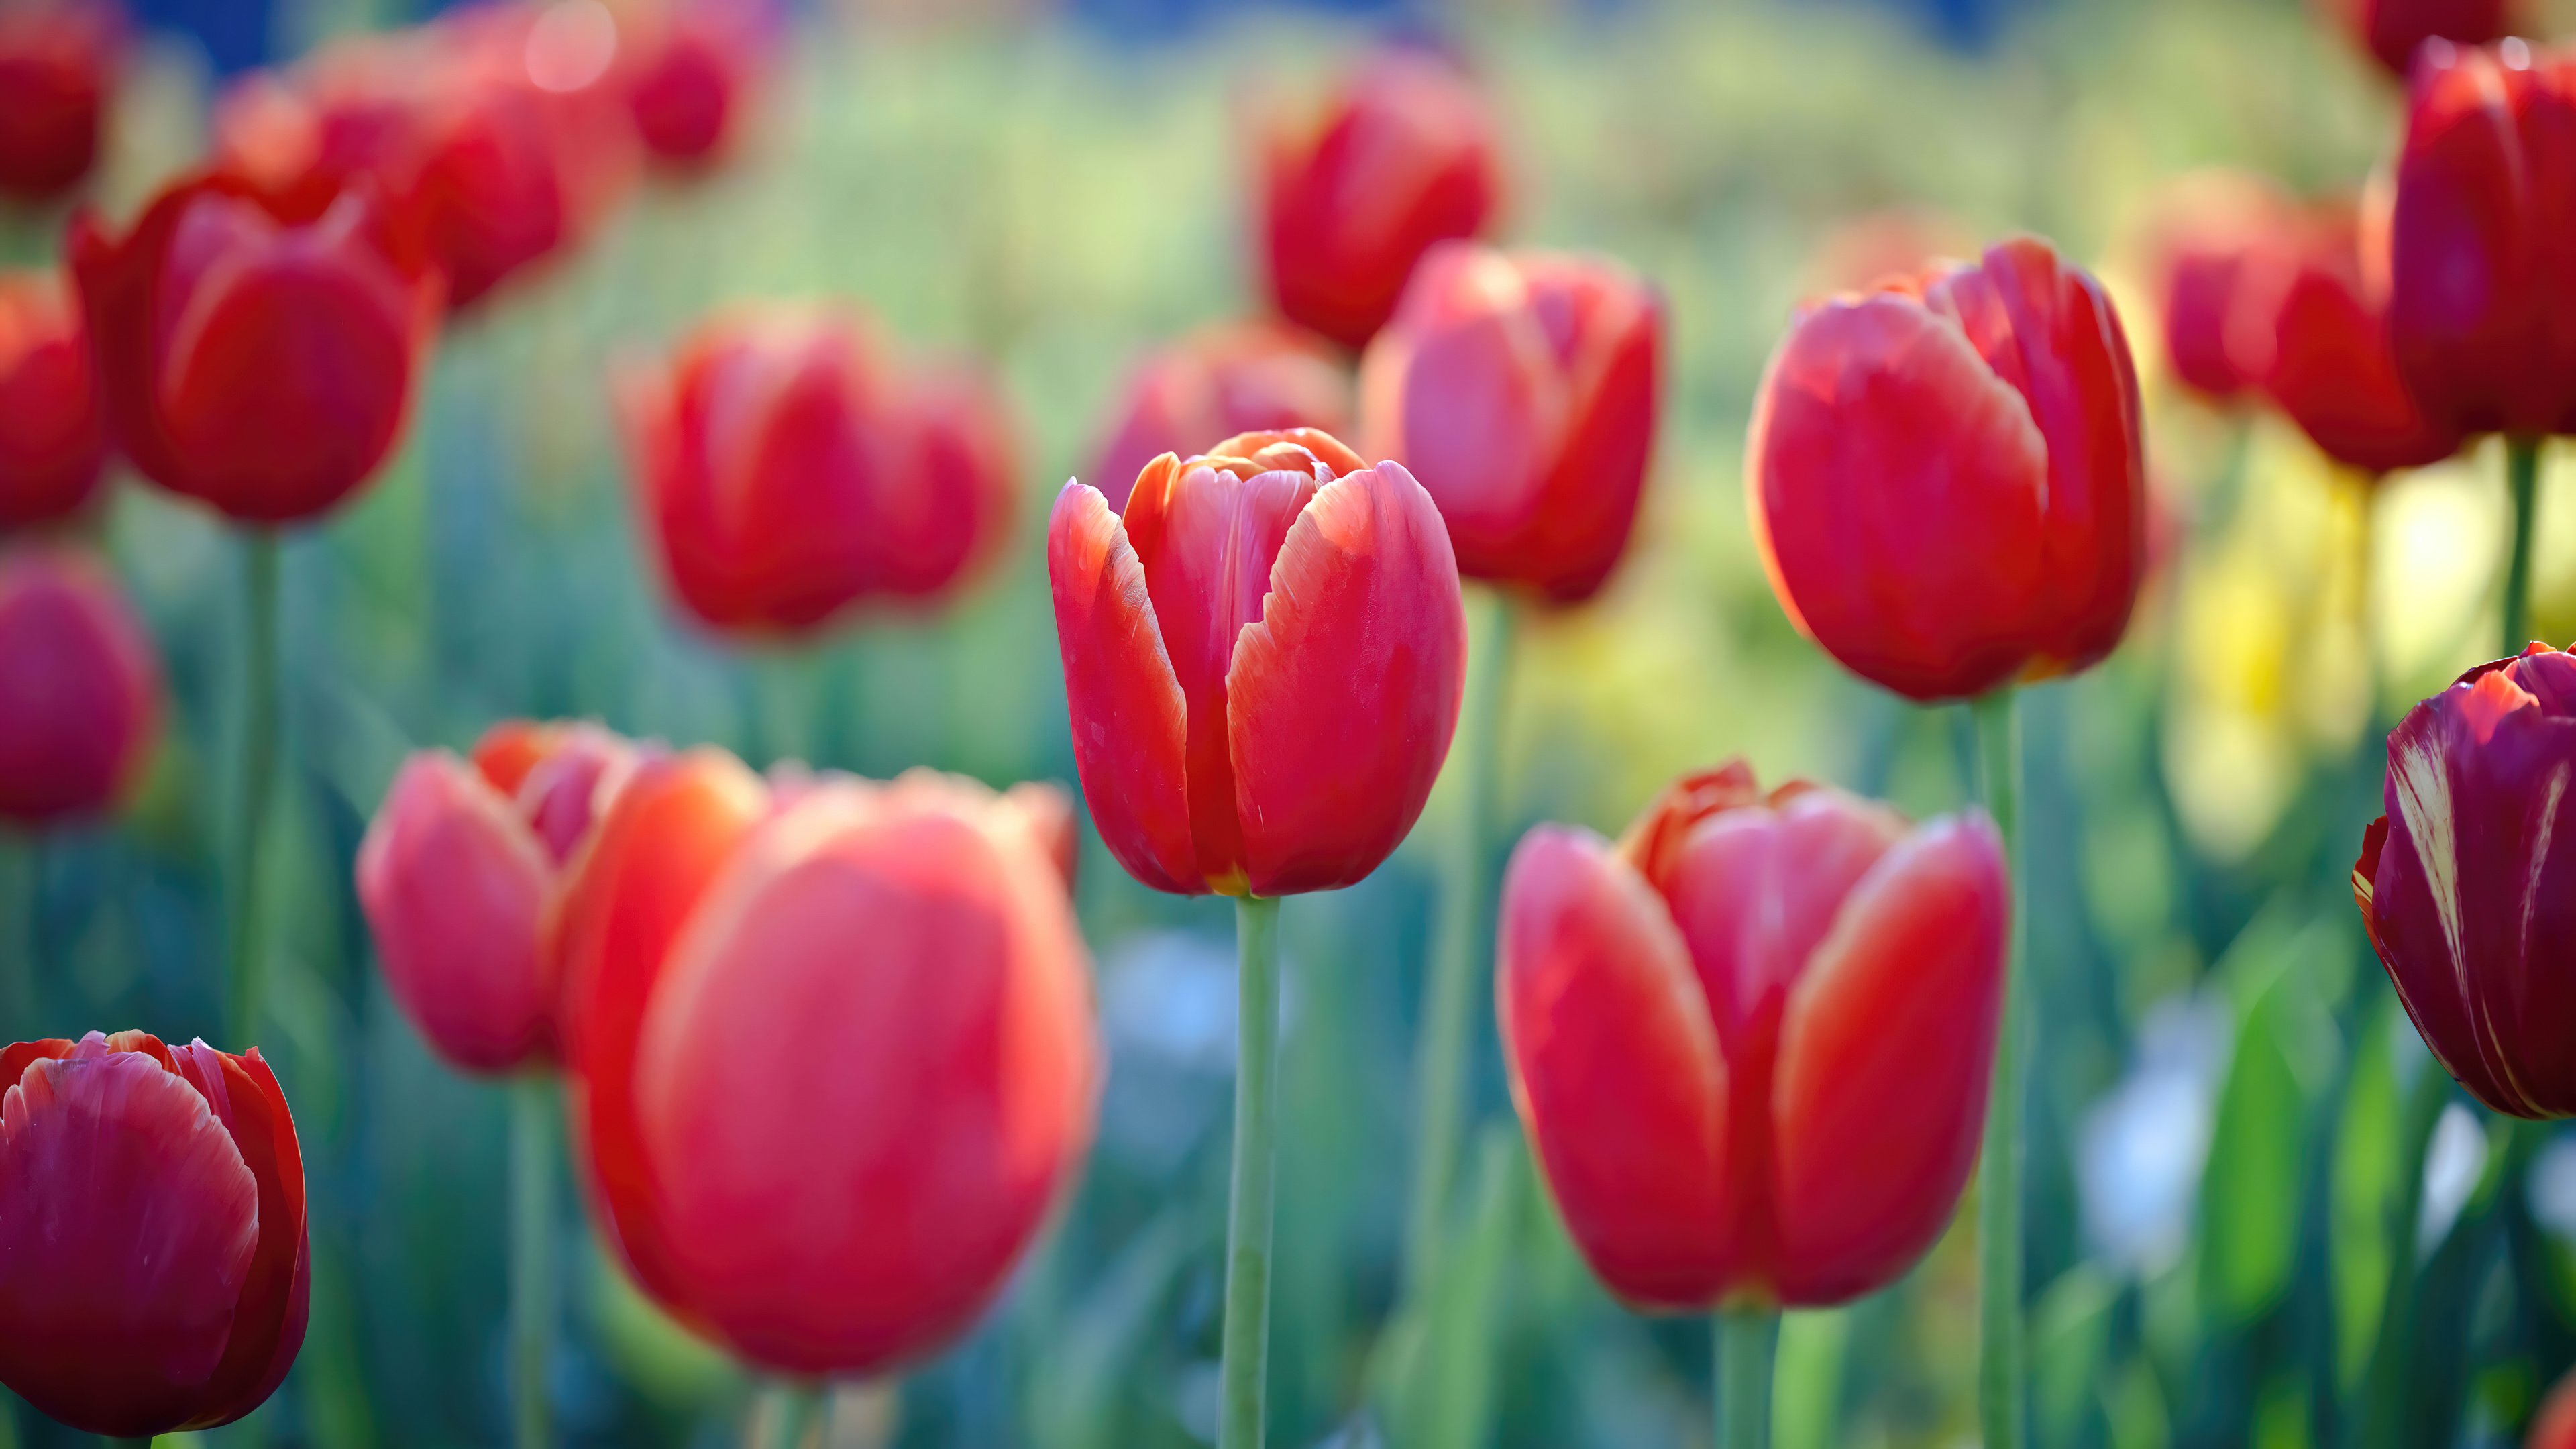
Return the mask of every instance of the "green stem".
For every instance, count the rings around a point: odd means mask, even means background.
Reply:
[[[1774,1369],[1782,1316],[1777,1308],[1719,1310],[1714,1319],[1716,1398],[1716,1443],[1719,1449],[1767,1449],[1771,1439]]]
[[[132,1437],[101,1435],[100,1439],[103,1444],[115,1446],[142,1446],[142,1449],[149,1449],[153,1442],[153,1436],[142,1436]]]
[[[765,1415],[761,1449],[802,1449],[810,1438],[823,1438],[828,1442],[830,1407],[828,1385],[820,1381],[779,1381],[769,1390],[770,1408]]]
[[[2025,942],[2026,910],[2021,832],[2018,819],[2021,773],[2019,722],[2014,689],[2008,685],[1975,700],[1973,711],[1979,742],[1984,803],[2003,839],[2011,891],[2005,996],[1991,1083],[1979,1176],[1981,1303],[1980,1417],[1987,1449],[2021,1449],[2026,1443],[2026,1369],[2021,1218],[2023,1184],[2025,1055],[2029,1007]]]
[[[2421,1061],[2405,1100],[2399,1148],[2398,1202],[2390,1230],[2388,1276],[2363,1393],[2369,1408],[2357,1418],[2364,1427],[2361,1442],[2375,1449],[2393,1449],[2406,1442],[2406,1422],[2411,1409],[2407,1393],[2413,1356],[2409,1340],[2414,1321],[2419,1268],[2417,1242],[2420,1230],[2426,1159],[2443,1110],[2450,1099],[2451,1078],[2436,1060]],[[2411,1029],[2411,1023],[2399,1023],[2394,1029]]]
[[[273,789],[277,760],[279,701],[278,536],[269,529],[252,529],[243,535],[244,616],[239,791],[228,861],[228,1030],[236,1051],[255,1044],[260,991],[256,910],[258,850]]]
[[[1479,946],[1488,914],[1487,837],[1494,823],[1499,737],[1517,617],[1513,599],[1494,592],[1483,648],[1472,653],[1451,766],[1458,771],[1459,795],[1452,848],[1444,862],[1441,905],[1426,986],[1415,1071],[1415,1169],[1405,1237],[1404,1300],[1417,1303],[1427,1291],[1446,1227],[1463,1129],[1468,1081],[1468,1051],[1478,975]]]
[[[547,1074],[533,1071],[511,1085],[510,1168],[510,1317],[514,1443],[518,1449],[541,1449],[550,1442],[547,1395],[548,1359],[556,1314],[555,1231],[553,1124],[555,1119],[554,1084]]]
[[[1258,1449],[1263,1440],[1274,1172],[1277,1033],[1279,1010],[1279,900],[1246,896],[1237,901],[1239,969],[1237,1067],[1221,1362],[1221,1419],[1217,1449]]]
[[[2508,489],[2511,497],[2514,525],[2502,606],[2501,658],[2518,654],[2528,642],[2530,569],[2537,501],[2537,485],[2541,438],[2514,435],[2506,443]]]

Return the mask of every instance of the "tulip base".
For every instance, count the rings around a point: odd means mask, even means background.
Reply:
[[[2538,470],[2541,438],[2514,435],[2506,441],[2507,477],[2514,523],[2501,611],[2502,630],[2499,657],[2509,658],[2520,653],[2529,641],[2529,599],[2532,553],[2535,530]]]
[[[550,1442],[547,1394],[548,1361],[555,1314],[555,1243],[553,1125],[556,1109],[552,1079],[544,1073],[533,1073],[511,1085],[510,1179],[510,1317],[513,1444],[519,1449],[541,1449]]]
[[[1714,1319],[1716,1442],[1718,1449],[1767,1449],[1771,1432],[1774,1371],[1781,1321],[1779,1309],[1719,1310]]]
[[[2026,1382],[2021,1216],[2024,1148],[2023,1099],[2029,992],[2025,956],[2025,875],[2017,809],[2022,775],[2017,695],[2009,684],[1975,700],[1972,707],[1978,737],[1984,804],[2002,837],[2011,887],[2005,994],[1997,1042],[1978,1177],[1981,1300],[1980,1419],[1987,1449],[2022,1449],[2027,1440],[2024,1386]]]
[[[279,721],[278,536],[270,529],[253,529],[243,534],[243,653],[239,789],[226,867],[228,954],[227,1028],[236,1051],[255,1045],[260,986],[256,920],[258,850],[274,785]]]
[[[1274,1186],[1277,1025],[1279,1013],[1279,900],[1244,896],[1237,901],[1239,971],[1237,1065],[1221,1360],[1221,1415],[1217,1449],[1259,1449],[1265,1426],[1266,1361]]]

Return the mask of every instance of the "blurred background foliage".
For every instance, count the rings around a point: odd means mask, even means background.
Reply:
[[[1675,342],[1658,461],[1634,557],[1596,605],[1526,626],[1509,702],[1501,852],[1542,817],[1616,831],[1669,775],[1733,755],[1942,813],[1966,798],[1965,711],[1909,707],[1846,676],[1794,633],[1765,586],[1741,502],[1742,431],[1764,360],[1802,294],[1853,283],[1861,217],[1970,245],[2017,227],[2045,231],[2110,278],[2145,365],[2153,465],[2172,546],[2122,651],[2097,672],[2029,693],[2031,937],[2043,1028],[2033,1090],[2031,1239],[2038,1442],[2054,1446],[2313,1445],[2349,1439],[2392,1254],[2431,1262],[2407,1348],[2424,1443],[2505,1443],[2576,1349],[2576,1135],[2502,1152],[2464,1108],[2437,1133],[2417,1242],[2392,1241],[2403,1084],[2430,1067],[2357,930],[2345,875],[2378,797],[2377,737],[2402,706],[2483,657],[2504,512],[2486,454],[2360,492],[2283,425],[2208,413],[2162,379],[2131,238],[2162,180],[2200,164],[2248,165],[2310,191],[2358,187],[2393,137],[2397,96],[2295,0],[2066,0],[2058,5],[1889,7],[1786,0],[1557,6],[1496,0],[1398,16],[1457,44],[1500,102],[1516,167],[1508,238],[1618,253],[1665,289]],[[1073,776],[1040,543],[1046,501],[1099,447],[1124,363],[1151,341],[1255,305],[1242,236],[1249,135],[1263,108],[1312,89],[1379,21],[1099,3],[1067,17],[858,0],[804,24],[744,158],[703,181],[648,190],[591,246],[446,335],[402,454],[358,504],[285,546],[290,778],[262,866],[275,988],[264,1038],[296,1107],[313,1180],[314,1331],[284,1395],[210,1444],[433,1445],[498,1442],[503,1421],[502,1094],[441,1070],[385,997],[348,884],[356,840],[406,748],[467,742],[503,715],[595,715],[621,731],[883,774],[922,762],[999,781]],[[1272,1430],[1276,1443],[1367,1445],[1394,1414],[1426,1445],[1691,1446],[1707,1436],[1707,1325],[1629,1315],[1581,1267],[1529,1167],[1481,1012],[1475,1143],[1454,1231],[1463,1256],[1418,1342],[1376,1347],[1395,1289],[1411,1053],[1436,854],[1452,825],[1446,784],[1409,848],[1364,886],[1290,905]],[[948,615],[867,617],[818,649],[738,654],[674,621],[634,531],[605,377],[723,302],[820,295],[857,299],[912,344],[990,356],[1018,410],[1025,506],[1006,559]],[[834,1443],[1148,1449],[1212,1436],[1233,1005],[1226,906],[1147,893],[1090,842],[1079,889],[1114,1067],[1093,1165],[1002,1307],[967,1344],[898,1385],[842,1391]],[[214,850],[225,799],[235,543],[204,514],[126,487],[103,532],[170,662],[174,712],[148,788],[120,821],[0,845],[0,990],[20,1038],[142,1024],[174,1037],[213,1031],[220,1010]],[[1973,1437],[1973,1208],[1899,1288],[1839,1311],[1791,1315],[1781,1346],[1781,1444],[1954,1445]],[[754,1409],[737,1372],[659,1317],[591,1247],[569,1255],[554,1410],[571,1443],[732,1443]],[[212,54],[162,35],[128,80],[101,196],[124,211],[201,147]],[[2537,608],[2547,637],[2576,635],[2576,465],[2546,477]],[[402,15],[304,0],[264,22],[283,48]],[[5,246],[20,261],[51,254],[61,217],[13,215]],[[1391,1404],[1387,1363],[1398,1352],[1438,1356],[1418,1399]],[[0,1443],[72,1442],[21,1408]]]

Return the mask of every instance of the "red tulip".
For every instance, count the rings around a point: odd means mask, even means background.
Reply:
[[[2561,1378],[2543,1402],[2533,1421],[2525,1443],[2526,1449],[2576,1449],[2576,1372]]]
[[[659,161],[687,166],[719,157],[739,132],[744,106],[765,68],[771,22],[766,5],[753,0],[683,0],[669,10],[636,68],[628,91],[634,126],[647,151]]]
[[[2119,641],[2145,566],[2144,478],[2137,389],[2126,341],[2109,298],[2089,275],[2062,262],[2046,242],[2024,237],[1992,247],[1978,265],[1951,265],[1867,294],[1839,296],[1806,309],[1769,364],[1748,437],[1747,488],[1754,528],[1776,594],[1796,624],[1854,672],[1916,700],[1975,696],[2008,682],[2084,668]]]
[[[1541,825],[1522,841],[1506,873],[1498,950],[1497,1004],[1515,1099],[1566,1224],[1595,1272],[1625,1301],[1653,1309],[1833,1305],[1888,1284],[1916,1260],[1946,1227],[1977,1154],[2002,1005],[2009,889],[1998,835],[1980,814],[1912,828],[1886,807],[1799,782],[1764,795],[1741,763],[1677,782],[1616,847],[1583,830]]]
[[[1220,439],[1255,432],[1308,428],[1336,434],[1347,431],[1351,409],[1349,380],[1326,343],[1310,334],[1283,324],[1256,322],[1219,325],[1193,333],[1154,352],[1130,372],[1115,434],[1102,453],[1097,473],[1110,508],[1123,509],[1135,477],[1154,457],[1166,452],[1189,457]]]
[[[1272,302],[1287,319],[1355,350],[1389,318],[1416,260],[1436,242],[1481,236],[1493,218],[1503,189],[1493,124],[1475,86],[1437,56],[1392,50],[1378,55],[1349,75],[1326,108],[1304,128],[1274,128],[1265,146],[1261,222]]]
[[[2416,72],[2405,139],[2396,169],[2388,324],[2401,377],[2437,424],[2465,432],[2553,433],[2576,430],[2576,51],[2536,56],[2525,42],[2512,38],[2488,50],[2462,50],[2443,43],[2426,45]]]
[[[2330,202],[2285,234],[2267,265],[2280,275],[2264,289],[2274,297],[2264,390],[2322,451],[2341,462],[2373,474],[2436,463],[2459,450],[2461,437],[2426,416],[2400,378],[2387,335],[2385,269],[2366,266],[2360,217],[2350,204]]]
[[[2356,43],[2366,49],[2389,73],[2401,79],[2407,78],[2412,62],[2425,41],[2437,37],[2459,45],[2482,45],[2504,36],[2511,28],[2509,13],[2519,8],[2509,0],[2326,0],[2332,14]]]
[[[566,897],[561,936],[574,1023],[576,1107],[596,1202],[644,1288],[684,1321],[762,1367],[799,1376],[881,1373],[927,1355],[962,1333],[1000,1288],[1088,1147],[1099,1071],[1083,949],[1058,863],[1071,818],[1060,793],[1028,785],[998,796],[973,783],[918,771],[886,786],[834,777],[771,794],[730,756],[702,751],[646,764],[618,799]]]
[[[72,1427],[106,1437],[136,1437],[229,1424],[261,1405],[283,1380],[305,1337],[309,1284],[304,1178],[292,1116],[276,1080],[256,1049],[238,1057],[199,1043],[174,1049],[139,1031],[21,1043],[0,1054],[0,1381],[40,1411]]]
[[[406,761],[361,844],[355,867],[357,893],[374,935],[388,986],[397,1002],[442,1058],[466,1072],[503,1073],[555,1052],[556,986],[543,922],[558,890],[558,877],[635,765],[634,748],[604,729],[585,724],[535,725],[513,720],[487,732],[471,764],[444,750],[419,751]]]
[[[2266,178],[2228,170],[2208,170],[2188,175],[2167,188],[2159,200],[2147,247],[2169,368],[2184,386],[2214,402],[2228,402],[2260,387],[2269,368],[2272,312],[2277,302],[2278,273],[2263,262],[2293,224],[2294,205]]]
[[[72,188],[92,170],[98,148],[102,116],[123,34],[115,9],[90,0],[41,0],[0,8],[0,194],[39,202]]]
[[[1330,435],[1301,430],[1234,438],[1185,463],[1166,453],[1143,470],[1123,516],[1078,480],[1062,490],[1050,518],[1048,558],[1078,769],[1093,819],[1109,849],[1135,878],[1161,891],[1273,896],[1347,886],[1367,876],[1400,842],[1419,815],[1455,730],[1464,682],[1465,624],[1452,547],[1431,496],[1396,462],[1369,468]]]
[[[810,310],[712,319],[684,343],[666,370],[627,375],[621,389],[638,492],[673,590],[689,612],[718,630],[793,633],[813,629],[863,599],[936,600],[955,588],[986,560],[1007,530],[1014,470],[999,406],[982,380],[963,372],[896,373],[865,326],[835,313]]]
[[[31,825],[98,813],[113,806],[137,776],[156,731],[160,696],[159,670],[148,636],[130,611],[112,578],[86,556],[66,548],[26,548],[0,555],[0,819]]]
[[[165,189],[122,241],[111,240],[91,216],[76,219],[69,253],[83,296],[113,439],[141,473],[167,489],[201,499],[234,518],[276,524],[312,518],[338,504],[377,469],[401,430],[435,322],[436,280],[402,245],[371,197],[353,190],[310,212],[270,199],[235,178],[212,175]]]
[[[1546,253],[1510,254],[1466,243],[1446,243],[1430,251],[1416,270],[1393,323],[1371,343],[1362,372],[1364,426],[1372,452],[1404,461],[1442,510],[1463,575],[1526,586],[1558,602],[1579,602],[1598,590],[1625,551],[1644,484],[1654,431],[1663,329],[1660,299],[1630,271],[1612,260]]]
[[[55,519],[75,513],[93,494],[105,461],[103,422],[82,320],[57,275],[40,272],[0,272],[0,531]]]
[[[2436,1059],[2474,1096],[2499,1112],[2532,1119],[2576,1115],[2576,847],[2576,822],[2564,840],[2554,833],[2559,819],[2576,820],[2576,801],[2563,798],[2576,764],[2576,659],[2536,643],[2519,658],[2483,664],[2413,710],[2389,737],[2384,816],[2369,827],[2351,880],[2365,925],[2400,998]]]

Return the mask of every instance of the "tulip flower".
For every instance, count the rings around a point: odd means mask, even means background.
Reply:
[[[640,502],[676,599],[703,623],[723,631],[795,634],[816,628],[862,600],[936,601],[986,561],[1006,529],[1013,487],[1008,428],[988,387],[971,374],[920,369],[899,373],[864,324],[829,311],[783,311],[712,318],[683,344],[666,369],[630,371],[619,386]]]
[[[74,186],[90,173],[98,151],[102,118],[123,33],[116,11],[102,0],[38,0],[0,8],[0,194],[23,201],[44,201]]]
[[[1080,779],[1095,823],[1115,857],[1139,880],[1159,890],[1269,897],[1346,886],[1364,878],[1396,847],[1419,815],[1455,729],[1464,679],[1464,621],[1453,551],[1432,498],[1400,463],[1368,467],[1330,435],[1303,430],[1232,438],[1185,462],[1167,453],[1144,468],[1123,515],[1110,511],[1097,488],[1069,482],[1049,519],[1049,564]]]
[[[2396,368],[2386,326],[2386,276],[2366,266],[2360,218],[2349,204],[2328,203],[2283,235],[2270,266],[2280,274],[2266,289],[2273,297],[2262,389],[2326,455],[2371,475],[2438,462],[2459,450],[2461,437],[2420,408]]]
[[[2385,814],[2369,827],[2351,879],[2364,924],[2397,993],[2434,1056],[2471,1094],[2499,1112],[2528,1119],[2576,1115],[2576,915],[2566,886],[2576,855],[2554,829],[2576,806],[2562,798],[2576,762],[2576,658],[2536,643],[2518,657],[2481,665],[2412,710],[2389,737]]]
[[[487,733],[470,763],[444,750],[420,751],[407,759],[359,847],[355,883],[393,997],[442,1058],[468,1073],[501,1074],[553,1053],[556,989],[543,925],[562,871],[635,764],[634,748],[604,729],[584,724],[539,725],[512,720]]]
[[[152,644],[110,576],[86,556],[66,548],[21,548],[0,555],[0,820],[34,826],[111,809],[137,777],[156,732],[162,686]]]
[[[1402,460],[1440,506],[1463,575],[1526,587],[1556,602],[1579,602],[1598,590],[1622,555],[1632,528],[1651,452],[1662,346],[1661,300],[1627,268],[1606,259],[1547,253],[1509,254],[1467,243],[1444,243],[1425,254],[1391,324],[1369,345],[1362,376],[1363,427],[1372,453]]]
[[[0,531],[48,521],[74,513],[94,494],[104,463],[103,423],[84,326],[58,277],[38,272],[0,272]]]
[[[740,130],[744,106],[764,70],[771,22],[765,6],[743,0],[684,0],[669,10],[627,87],[635,131],[652,159],[681,167],[703,164],[723,154]]]
[[[999,796],[969,781],[917,771],[887,785],[829,776],[772,791],[730,756],[704,750],[645,763],[618,798],[571,882],[561,924],[580,1129],[596,1204],[643,1287],[683,1321],[761,1367],[804,1378],[885,1373],[933,1353],[964,1331],[1000,1289],[1087,1150],[1100,1072],[1084,953],[1061,870],[1071,813],[1058,791],[1028,785]]]
[[[1187,457],[1220,439],[1255,432],[1310,428],[1337,435],[1347,430],[1351,413],[1350,382],[1325,343],[1311,334],[1282,324],[1257,322],[1220,325],[1193,333],[1152,353],[1129,374],[1115,432],[1103,451],[1096,475],[1111,509],[1124,509],[1134,479],[1153,458],[1165,452]]]
[[[2509,33],[2512,12],[2517,8],[2510,0],[2323,0],[2335,21],[2390,74],[2404,81],[2423,42],[2438,38],[2460,45],[2484,45]]]
[[[1264,150],[1260,221],[1271,299],[1281,316],[1356,351],[1390,316],[1415,262],[1436,242],[1480,236],[1492,221],[1503,189],[1494,126],[1476,87],[1444,59],[1417,52],[1388,50],[1351,72],[1326,107],[1302,127],[1276,127]]]
[[[2532,1421],[2524,1449],[2576,1449],[2576,1373],[2562,1377],[2543,1401]]]
[[[1978,264],[1953,265],[1810,306],[1773,357],[1758,396],[1748,439],[1747,488],[1755,533],[1776,594],[1798,627],[1854,672],[1918,701],[1977,696],[2006,684],[2085,668],[2120,639],[2145,565],[2144,476],[2136,379],[2115,310],[2098,283],[2034,238],[1994,246]]]
[[[274,201],[238,179],[219,175],[179,183],[162,192],[123,240],[111,239],[92,216],[76,220],[70,243],[115,443],[149,480],[245,521],[281,524],[329,511],[369,477],[386,457],[404,423],[436,317],[437,283],[364,191],[345,192],[313,212]]]
[[[281,1383],[301,1346],[306,1326],[310,1273],[304,1178],[292,1115],[274,1076],[256,1049],[238,1057],[202,1043],[172,1049],[144,1032],[21,1043],[0,1052],[0,1380],[39,1411],[86,1433],[133,1438],[226,1425],[258,1408]]]
[[[2285,228],[2293,224],[2294,206],[2268,178],[2215,168],[2180,178],[2160,196],[2146,250],[2155,288],[2168,368],[2185,387],[2212,402],[2228,403],[2260,387],[2268,368],[2272,299],[2257,294],[2277,286],[2276,271],[2261,264]]]
[[[1524,838],[1505,875],[1496,995],[1514,1097],[1567,1226],[1593,1269],[1622,1299],[1652,1310],[1832,1305],[1887,1285],[1910,1266],[1947,1226],[1977,1153],[2003,994],[2008,891],[1999,836],[1979,814],[1913,827],[1885,807],[1798,781],[1765,795],[1740,763],[1678,782],[1614,845],[1582,830],[1545,824]]]

